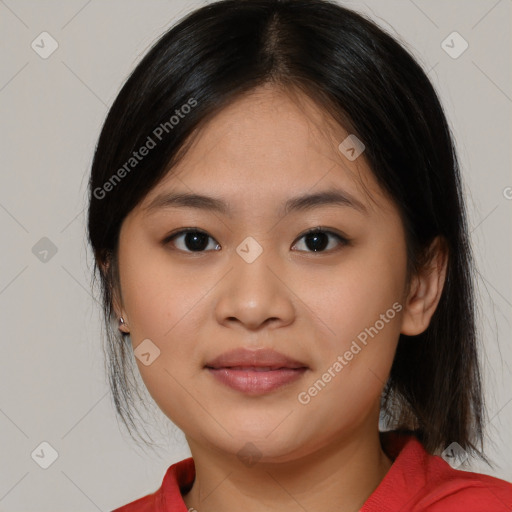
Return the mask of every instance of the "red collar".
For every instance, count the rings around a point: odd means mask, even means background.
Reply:
[[[386,475],[364,503],[359,512],[460,512],[476,511],[481,512],[512,511],[512,484],[487,475],[452,469],[441,457],[428,454],[413,433],[392,431],[381,433],[381,441],[383,449],[393,463]],[[141,498],[115,510],[112,512],[189,512],[182,496],[191,489],[195,476],[195,466],[192,458],[187,458],[169,467],[164,477],[161,488],[154,493]]]

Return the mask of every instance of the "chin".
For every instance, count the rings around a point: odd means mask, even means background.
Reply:
[[[234,455],[243,463],[249,467],[257,462],[262,463],[284,463],[298,458],[306,452],[304,439],[300,437],[300,430],[294,433],[288,429],[284,429],[278,433],[276,429],[277,423],[271,427],[267,425],[262,426],[262,429],[242,429],[239,425],[236,430],[233,428],[229,431],[233,437],[228,438],[224,435],[222,441],[217,443],[213,440],[210,440],[222,451]]]

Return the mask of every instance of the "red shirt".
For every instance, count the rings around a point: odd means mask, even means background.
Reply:
[[[400,435],[394,431],[382,434],[384,450],[394,462],[386,475],[361,508],[361,512],[512,512],[512,484],[503,480],[486,475],[454,469],[439,456],[434,456],[427,453],[420,442],[413,435]],[[164,477],[161,487],[155,492],[114,510],[113,512],[189,512],[181,496],[190,490],[195,477],[194,459],[188,458],[169,467]]]

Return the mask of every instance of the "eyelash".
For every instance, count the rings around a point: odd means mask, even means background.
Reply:
[[[349,238],[325,228],[320,227],[316,227],[308,230],[300,235],[296,240],[293,245],[297,244],[299,240],[311,234],[322,233],[333,236],[338,239],[342,247],[350,244],[351,240]],[[178,237],[188,233],[196,233],[203,234],[214,240],[216,240],[207,233],[199,228],[185,228],[177,232],[175,232],[167,236],[162,242],[165,247]],[[307,250],[298,252],[305,252],[315,254],[315,253],[322,254],[327,254],[333,252],[333,248],[328,250],[314,251]],[[206,250],[198,251],[192,251],[180,249],[175,249],[189,254],[210,252]],[[339,248],[334,250],[339,250]]]

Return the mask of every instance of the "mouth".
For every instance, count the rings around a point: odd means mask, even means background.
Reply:
[[[287,357],[273,350],[267,349],[254,350],[242,349],[237,349],[223,354],[205,365],[205,369],[214,377],[216,381],[234,390],[251,395],[262,395],[270,392],[299,380],[309,368],[305,364]]]
[[[207,368],[215,370],[222,369],[226,369],[240,371],[245,371],[264,372],[281,370],[286,369],[300,369],[300,367],[293,368],[291,367],[275,367],[265,366],[267,367],[259,366],[235,366],[229,367],[231,366],[221,367],[211,367],[207,366]]]
[[[219,382],[237,391],[252,395],[259,395],[267,393],[299,380],[308,368],[284,368],[270,369],[267,367],[243,367],[207,368],[211,375]]]

